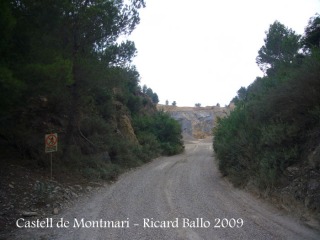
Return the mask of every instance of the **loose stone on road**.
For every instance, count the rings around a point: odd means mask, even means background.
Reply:
[[[305,226],[271,206],[243,191],[232,186],[220,175],[213,157],[212,142],[205,140],[186,143],[185,153],[176,156],[159,158],[141,167],[122,175],[116,183],[102,188],[91,196],[76,203],[73,208],[64,211],[58,215],[53,217],[53,228],[22,228],[16,232],[16,239],[134,239],[193,239],[291,239],[320,239],[320,233]],[[60,223],[61,228],[56,227]]]

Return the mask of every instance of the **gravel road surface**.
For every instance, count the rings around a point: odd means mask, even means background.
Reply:
[[[309,228],[271,206],[243,191],[235,188],[222,178],[218,171],[213,157],[212,142],[205,140],[186,143],[186,149],[184,153],[173,157],[161,157],[141,167],[122,175],[116,183],[104,187],[89,196],[78,201],[73,208],[64,211],[53,217],[52,228],[48,218],[49,223],[42,223],[47,226],[43,228],[22,228],[16,234],[16,239],[128,239],[133,240],[148,239],[190,239],[194,240],[203,239],[291,239],[320,239],[320,232]],[[61,224],[61,218],[65,224],[58,229],[57,224]],[[18,224],[25,225],[26,219]]]

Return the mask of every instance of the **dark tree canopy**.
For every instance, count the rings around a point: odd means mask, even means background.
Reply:
[[[266,33],[266,37],[264,40],[265,45],[260,48],[256,61],[261,70],[266,73],[269,68],[275,68],[278,64],[285,63],[290,63],[298,52],[300,45],[299,40],[300,36],[296,34],[292,29],[289,29],[276,20],[273,24],[271,24],[269,29]]]
[[[305,33],[303,38],[303,42],[305,46],[305,48],[320,48],[320,15],[318,14],[309,19],[308,25],[305,29]]]
[[[140,136],[135,136],[131,123],[133,117],[145,117],[154,121],[158,116],[155,104],[159,102],[158,95],[145,86],[141,90],[139,73],[131,62],[137,51],[133,41],[120,41],[132,32],[140,21],[139,9],[145,6],[144,0],[5,0],[0,2],[0,112],[0,140],[24,158],[40,162],[45,158],[42,145],[43,135],[50,132],[58,132],[61,145],[57,158],[63,167],[65,163],[77,162],[75,170],[79,172],[85,170],[89,174],[95,172],[100,178],[112,173],[115,164],[124,168],[140,164],[161,152],[161,140],[170,148],[172,139],[164,139],[169,136],[164,134],[160,140],[150,132],[145,132],[153,141],[152,149],[147,145],[140,144]],[[110,151],[111,165],[96,158],[97,164],[88,166],[89,162],[98,155]],[[170,118],[161,127],[165,128],[175,124]],[[180,132],[176,130],[169,137],[180,138]],[[180,141],[174,152],[182,150]]]

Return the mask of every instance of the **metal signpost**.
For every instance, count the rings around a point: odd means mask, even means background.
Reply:
[[[52,153],[57,151],[58,149],[58,134],[56,133],[52,133],[50,134],[46,134],[45,137],[45,151],[46,153],[50,153],[51,171],[51,181],[52,179]]]

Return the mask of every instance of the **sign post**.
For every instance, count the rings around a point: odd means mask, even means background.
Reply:
[[[57,151],[58,147],[58,134],[56,133],[52,133],[50,134],[46,134],[45,137],[45,153],[50,153],[51,171],[51,181],[52,179],[52,153]]]

